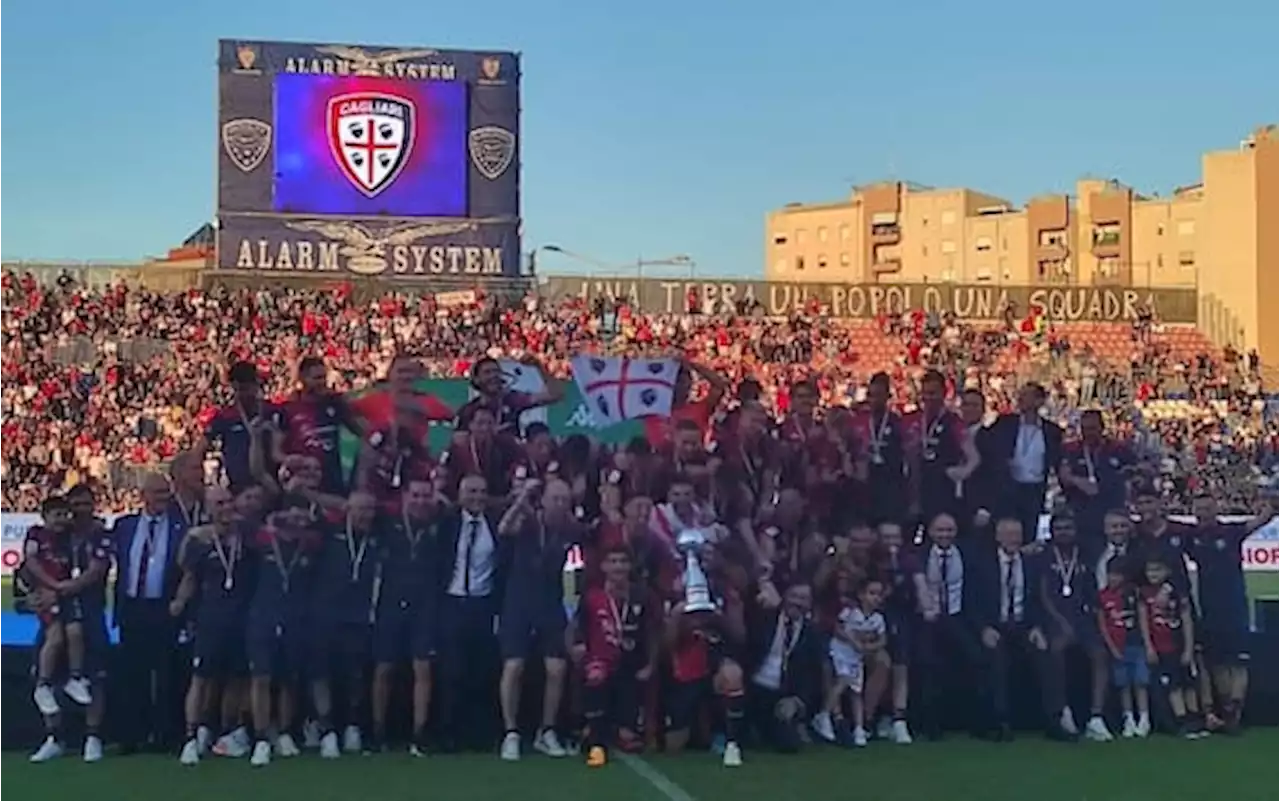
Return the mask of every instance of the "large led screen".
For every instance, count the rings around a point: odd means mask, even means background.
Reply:
[[[383,215],[406,217],[466,216],[467,212],[467,85],[460,81],[407,81],[368,77],[280,74],[275,77],[275,166],[273,207],[276,212],[294,214]]]

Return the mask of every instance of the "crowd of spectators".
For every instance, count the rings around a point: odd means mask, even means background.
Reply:
[[[827,405],[856,404],[864,398],[867,379],[878,370],[890,371],[897,404],[911,406],[919,376],[929,366],[944,372],[954,390],[978,386],[993,413],[1010,410],[1017,386],[1035,378],[1050,390],[1050,414],[1070,426],[1081,408],[1102,407],[1114,432],[1136,440],[1178,511],[1195,487],[1212,482],[1230,499],[1250,497],[1251,485],[1275,473],[1277,445],[1276,418],[1263,393],[1256,353],[1171,351],[1162,340],[1162,328],[1148,312],[1133,324],[1131,359],[1110,362],[1094,352],[1090,344],[1037,318],[1035,310],[1007,309],[1003,323],[985,327],[918,310],[866,322],[831,318],[815,307],[786,319],[766,318],[759,309],[741,308],[727,314],[652,315],[623,305],[550,300],[532,295],[510,303],[481,293],[451,293],[448,305],[431,294],[363,296],[350,287],[247,289],[223,287],[162,293],[119,285],[90,290],[66,278],[50,285],[7,272],[3,275],[3,509],[33,512],[46,493],[87,479],[100,488],[104,512],[137,505],[137,476],[192,445],[222,397],[227,365],[241,358],[258,364],[268,396],[282,399],[293,387],[297,362],[308,353],[324,357],[338,390],[358,389],[383,375],[395,352],[415,354],[439,377],[462,378],[478,357],[537,357],[556,377],[567,377],[569,356],[587,349],[648,353],[679,350],[736,381],[757,380],[766,404],[782,414],[789,406],[786,388],[797,378],[814,377]],[[870,355],[856,346],[868,328],[892,349]]]

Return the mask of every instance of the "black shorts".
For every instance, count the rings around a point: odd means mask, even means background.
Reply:
[[[885,615],[886,621],[886,648],[893,665],[909,666],[914,643],[913,634],[908,615],[896,609]]]
[[[389,600],[379,606],[373,629],[373,660],[379,664],[397,664],[412,661],[427,661],[435,658],[437,650],[437,613],[433,605],[425,603],[416,605],[410,602]]]
[[[1190,688],[1194,686],[1194,678],[1190,667],[1182,665],[1180,653],[1158,655],[1157,663],[1153,672],[1153,681],[1164,688],[1170,690]]]
[[[1251,651],[1250,634],[1246,625],[1211,625],[1206,619],[1196,633],[1207,664],[1213,667],[1228,667],[1246,665],[1250,662]]]
[[[247,626],[246,643],[247,666],[250,676],[290,682],[297,682],[308,677],[309,644],[307,627],[302,619],[282,622],[264,618],[251,617]]]
[[[712,696],[712,683],[709,677],[687,682],[673,681],[667,685],[664,695],[665,724],[668,731],[688,731],[692,726],[700,706]]]
[[[244,620],[238,616],[202,615],[196,627],[192,647],[192,674],[203,678],[224,679],[245,675],[247,670],[246,631]]]
[[[372,627],[367,623],[340,622],[331,620],[312,619],[310,629],[310,660],[307,666],[309,678],[313,680],[359,675],[365,669],[371,658],[372,642]]]
[[[518,593],[507,596],[498,626],[498,635],[502,659],[527,659],[535,655],[548,659],[564,659],[566,654],[565,636],[567,621],[563,605],[557,600],[519,598]]]

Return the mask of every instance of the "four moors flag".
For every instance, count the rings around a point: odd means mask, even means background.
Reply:
[[[571,363],[573,378],[598,426],[605,427],[633,419],[654,416],[670,416],[679,366],[674,359],[640,359],[583,355],[573,358]]]

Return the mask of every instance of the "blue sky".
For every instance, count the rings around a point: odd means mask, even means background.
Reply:
[[[1042,191],[1065,191],[1084,173],[1118,178],[1143,190],[1163,192],[1198,179],[1201,151],[1233,146],[1256,125],[1277,119],[1277,7],[1274,0],[1224,0],[1208,6],[1186,0],[961,3],[932,0],[904,3],[649,0],[645,3],[507,0],[374,3],[327,0],[57,2],[8,0],[0,45],[0,250],[4,258],[133,259],[162,253],[213,215],[216,41],[218,37],[517,50],[524,52],[523,178],[526,246],[551,243],[613,264],[688,252],[705,275],[758,275],[762,270],[763,214],[787,202],[838,200],[850,184],[895,176],[938,186],[968,185],[1019,201]],[[574,266],[562,257],[546,256],[544,272]]]

